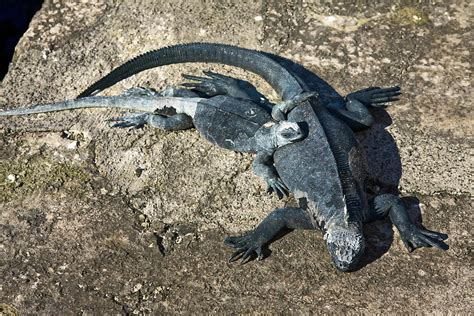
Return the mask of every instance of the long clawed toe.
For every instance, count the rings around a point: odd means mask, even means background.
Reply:
[[[422,231],[424,235],[431,236],[429,237],[435,238],[442,241],[448,239],[448,235],[447,234],[431,231],[432,230],[423,229]]]
[[[239,249],[232,254],[228,261],[231,262],[237,261],[238,260],[242,257],[245,250],[246,249],[241,248]]]
[[[433,247],[437,248],[441,250],[448,250],[449,246],[443,241],[449,237],[445,234],[436,232],[424,229],[419,228],[415,228],[402,239],[405,246],[408,250],[410,252],[417,248],[426,247]]]
[[[263,258],[263,254],[262,247],[253,247],[249,248],[240,248],[233,253],[229,259],[229,262],[234,262],[238,260],[241,260],[241,264],[245,264],[252,260],[253,259],[257,259],[257,261],[261,261]]]
[[[194,89],[198,89],[198,91],[201,87],[202,89],[202,83],[192,82],[186,82],[179,84],[184,87]]]
[[[203,71],[203,72],[206,77],[187,74],[182,74],[182,78],[193,81],[197,81],[197,83],[185,83],[182,85],[187,86],[194,84],[205,83],[215,83],[219,82],[222,84],[229,84],[236,80],[232,78],[221,74],[210,71]]]
[[[288,188],[283,182],[280,178],[273,178],[267,181],[267,194],[270,194],[274,192],[277,194],[278,198],[281,199],[284,197],[289,195],[289,190]]]
[[[216,79],[228,81],[228,80],[233,81],[234,79],[228,76],[223,75],[212,71],[206,70],[202,72],[207,76],[211,78]]]
[[[439,233],[423,229],[419,231],[421,232],[421,233],[419,237],[426,243],[431,247],[435,247],[441,250],[447,250],[450,248],[449,247],[446,243],[442,242],[448,238],[447,234]]]
[[[241,236],[228,237],[223,241],[226,245],[237,249],[231,256],[229,259],[229,262],[233,262],[241,259],[241,264],[245,264],[255,258],[259,261],[263,259],[263,251],[262,246],[257,246],[252,240],[251,235],[245,235]]]
[[[182,74],[182,77],[187,80],[189,80],[192,82],[185,82],[181,84],[181,86],[212,96],[219,94],[224,94],[228,86],[229,87],[235,85],[235,79],[227,76],[223,75],[210,71],[202,71],[206,77],[187,74]]]
[[[115,128],[130,128],[128,127],[138,128],[139,126],[132,124],[134,123],[124,122],[118,122],[120,123],[115,123],[110,126],[110,127]]]
[[[200,76],[193,75],[187,74],[182,74],[182,77],[188,80],[197,81],[205,81],[209,80],[209,78]]]
[[[207,70],[203,71],[203,72],[206,77],[193,75],[186,74],[182,74],[182,77],[189,80],[198,81],[207,81],[211,79],[219,80],[224,81],[234,81],[235,79],[231,77],[227,76],[211,71]]]
[[[381,106],[385,106],[385,103],[394,102],[399,100],[398,96],[401,95],[401,91],[400,87],[396,86],[388,88],[386,88],[373,89],[372,92],[371,99],[371,103],[372,105],[377,107]]]
[[[275,193],[280,200],[287,196],[288,196],[288,190],[279,186],[275,185],[276,186],[269,186],[266,191],[268,195],[272,195],[270,194]]]

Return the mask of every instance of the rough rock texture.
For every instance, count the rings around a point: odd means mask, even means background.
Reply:
[[[220,1],[58,1],[46,1],[16,49],[14,60],[0,88],[0,108],[9,108],[72,98],[114,67],[141,52],[171,44],[195,41],[221,42],[270,51],[293,59],[313,70],[343,94],[366,86],[400,84],[405,92],[401,101],[387,110],[393,121],[380,112],[376,126],[361,136],[367,148],[372,174],[400,188],[413,212],[422,214],[424,226],[450,234],[448,252],[422,248],[409,255],[388,221],[367,225],[369,248],[365,266],[354,273],[339,273],[331,264],[319,232],[293,232],[272,245],[273,254],[262,262],[252,262],[244,266],[225,262],[231,252],[221,242],[226,235],[240,233],[256,225],[272,209],[294,200],[280,201],[264,194],[264,184],[251,172],[251,156],[230,152],[211,146],[193,130],[176,133],[150,129],[130,130],[109,129],[104,120],[120,113],[113,110],[85,110],[0,120],[0,313],[44,314],[180,312],[274,312],[289,311],[312,312],[469,312],[473,306],[472,289],[472,171],[473,91],[471,85],[472,6],[454,1],[419,7],[387,6],[330,6],[288,1],[234,1],[224,4]],[[196,73],[207,68],[250,79],[264,93],[275,99],[275,93],[258,77],[229,67],[196,64],[167,67],[137,75],[104,92],[111,95],[137,85],[159,88],[181,82],[179,73]]]

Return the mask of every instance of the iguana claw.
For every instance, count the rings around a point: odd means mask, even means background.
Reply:
[[[402,240],[405,246],[408,250],[410,252],[417,248],[426,247],[435,247],[442,250],[446,250],[450,248],[446,243],[442,242],[448,238],[446,234],[435,232],[428,230],[420,228],[412,224],[410,227],[400,232]]]
[[[239,85],[237,80],[233,78],[220,74],[210,71],[202,71],[207,77],[198,76],[185,74],[182,75],[183,78],[197,82],[188,82],[180,84],[183,86],[204,94],[210,97],[220,95],[228,94],[230,89],[239,90]]]
[[[287,196],[289,191],[287,187],[280,178],[272,178],[267,181],[267,185],[268,185],[267,189],[267,193],[271,194],[272,192],[276,193],[279,199],[281,199],[285,196]]]
[[[229,246],[234,248],[238,248],[231,256],[229,259],[229,262],[233,262],[241,259],[241,264],[245,264],[253,259],[255,253],[257,255],[256,259],[260,262],[263,258],[263,245],[259,245],[253,238],[252,234],[247,234],[247,235],[228,237],[224,240],[224,243]]]
[[[396,86],[387,88],[372,87],[357,91],[348,95],[346,99],[354,99],[359,101],[367,106],[378,107],[385,107],[387,102],[393,102],[399,100],[398,96],[401,94],[401,90],[399,86]]]

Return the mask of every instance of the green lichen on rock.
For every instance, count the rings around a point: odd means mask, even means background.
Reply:
[[[80,194],[83,190],[83,184],[88,182],[91,178],[90,174],[79,166],[69,162],[68,163],[58,162],[46,155],[39,154],[25,159],[20,159],[15,161],[7,160],[0,161],[0,203],[6,202],[23,197],[34,192],[50,189],[58,189],[66,184],[65,189],[75,195]]]
[[[0,303],[0,316],[15,316],[20,315],[17,309],[11,305],[2,303],[1,305]]]
[[[412,7],[404,7],[395,11],[392,16],[392,20],[396,23],[400,25],[424,25],[430,22],[428,15],[420,10],[416,8]]]

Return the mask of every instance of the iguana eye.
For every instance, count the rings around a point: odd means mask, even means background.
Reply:
[[[301,135],[301,130],[298,128],[291,127],[287,127],[281,131],[281,135],[286,138],[292,138],[297,137]]]

